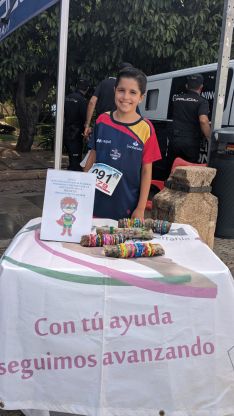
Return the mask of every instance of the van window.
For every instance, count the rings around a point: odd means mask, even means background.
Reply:
[[[159,91],[159,89],[151,89],[153,90],[148,90],[147,93],[145,109],[147,111],[155,111],[157,107],[158,103]]]
[[[210,72],[206,72],[202,74],[204,78],[204,83],[203,90],[201,95],[208,100],[210,110],[209,117],[210,120],[212,116],[212,111],[215,89],[216,75],[216,71],[212,71]],[[168,109],[168,119],[172,119],[172,99],[175,94],[179,94],[186,91],[186,84],[187,80],[186,76],[182,76],[184,77],[179,77],[173,78]],[[228,75],[226,93],[225,98],[224,109],[225,109],[227,102],[228,97],[231,83],[233,74],[232,68],[229,68]]]

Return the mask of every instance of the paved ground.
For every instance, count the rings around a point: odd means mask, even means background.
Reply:
[[[20,153],[14,150],[14,145],[0,142],[0,233],[0,254],[2,253],[18,230],[27,222],[33,218],[41,216],[42,212],[45,184],[46,172],[47,168],[54,168],[54,156],[53,152],[40,150],[36,148],[29,153]],[[67,167],[67,157],[64,155],[62,166]]]

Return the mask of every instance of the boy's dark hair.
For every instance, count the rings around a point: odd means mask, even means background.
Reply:
[[[117,76],[116,80],[115,87],[117,87],[119,83],[121,78],[132,78],[136,80],[137,82],[142,95],[145,93],[146,89],[147,79],[145,74],[140,70],[136,68],[132,67],[126,67],[126,68],[120,71]]]

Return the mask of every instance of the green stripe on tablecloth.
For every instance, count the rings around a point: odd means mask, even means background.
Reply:
[[[128,284],[112,278],[93,276],[83,276],[75,274],[69,273],[65,273],[60,271],[48,269],[17,261],[8,256],[3,256],[2,260],[4,260],[19,267],[27,269],[32,271],[38,274],[57,279],[67,281],[85,284],[99,285],[120,286],[131,286]],[[191,275],[183,275],[181,276],[168,276],[149,278],[152,280],[159,281],[163,283],[178,284],[189,282],[191,281]]]
[[[126,286],[130,286],[127,283],[121,282],[112,278],[103,277],[87,276],[83,276],[75,274],[58,271],[31,265],[32,264],[23,263],[15,260],[7,256],[3,256],[3,260],[5,260],[19,267],[27,269],[34,272],[45,276],[54,278],[59,280],[63,280],[73,282],[85,284],[100,285]]]

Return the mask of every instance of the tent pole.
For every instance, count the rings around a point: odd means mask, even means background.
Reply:
[[[213,131],[221,128],[223,115],[225,96],[227,81],[229,64],[231,49],[233,33],[234,9],[234,0],[224,0],[224,5],[222,25],[219,52],[217,72],[216,80],[214,101],[213,108],[211,124],[211,131],[213,134]],[[212,146],[213,136],[209,140],[208,155],[208,164],[210,159]]]
[[[55,169],[60,169],[61,167],[62,150],[63,134],[64,112],[65,87],[66,79],[67,48],[68,38],[69,9],[70,0],[60,0],[60,31],[59,48],[58,71],[57,95],[56,116],[56,127],[55,150],[55,161],[54,165]]]

